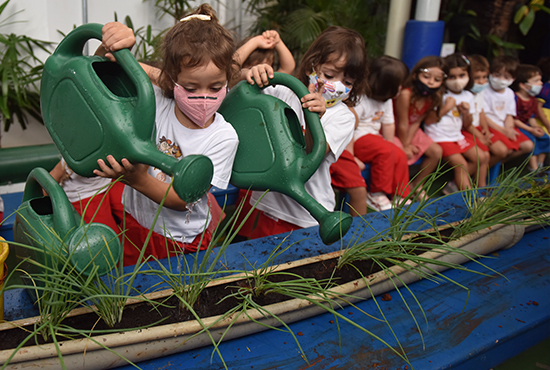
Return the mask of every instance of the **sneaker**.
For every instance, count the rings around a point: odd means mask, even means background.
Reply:
[[[458,192],[459,190],[455,182],[453,181],[449,181],[442,190],[443,194],[448,195],[452,193]]]
[[[388,197],[382,192],[378,192],[374,193],[368,193],[367,196],[367,205],[372,208],[378,211],[382,211],[391,209],[392,208],[392,204]]]

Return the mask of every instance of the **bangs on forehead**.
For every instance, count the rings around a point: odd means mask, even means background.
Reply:
[[[330,63],[334,64],[338,62],[343,58],[345,62],[343,67],[338,69],[339,71],[343,71],[346,76],[353,78],[357,78],[365,73],[364,67],[365,69],[363,58],[361,54],[350,50],[337,50],[333,53],[331,53],[328,57],[323,63]]]

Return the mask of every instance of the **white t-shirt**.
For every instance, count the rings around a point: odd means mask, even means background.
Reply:
[[[391,98],[384,102],[377,101],[366,96],[362,96],[357,104],[354,108],[359,118],[359,124],[355,131],[354,136],[355,141],[361,137],[368,134],[376,135],[380,136],[380,130],[383,124],[394,124],[393,104]]]
[[[341,102],[332,107],[327,109],[321,120],[327,142],[330,147],[330,152],[326,154],[318,169],[305,184],[306,191],[318,202],[329,211],[333,211],[335,206],[335,195],[332,189],[329,169],[330,165],[336,161],[352,138],[355,124],[355,117],[346,105]],[[304,207],[290,197],[277,192],[268,192],[256,207],[275,219],[281,219],[304,228],[318,225],[318,223]],[[276,97],[287,103],[297,114],[303,128],[305,129],[305,123],[300,100],[292,91],[284,86],[267,87],[263,92]],[[250,202],[253,206],[264,192],[253,191]]]
[[[488,89],[487,88],[482,91],[474,95],[474,109],[475,111],[472,116],[472,124],[475,128],[480,126],[480,114],[484,111],[485,103],[484,90]]]
[[[459,112],[457,106],[463,102],[467,102],[470,108],[469,111],[472,115],[475,109],[474,102],[474,97],[471,92],[464,90],[458,94],[448,91],[443,97],[443,102],[445,102],[447,98],[451,97],[455,99],[456,103],[455,107],[442,117],[439,122],[427,125],[424,128],[425,133],[435,142],[457,142],[464,139],[464,137],[461,131],[463,126],[463,119]]]
[[[494,91],[490,86],[483,90],[485,101],[484,111],[486,116],[499,126],[504,127],[504,122],[507,115],[516,116],[516,105],[514,93],[510,88],[506,88],[504,92],[500,93]]]
[[[214,171],[212,185],[222,189],[227,188],[238,144],[238,137],[236,131],[220,114],[216,113],[213,123],[204,129],[190,129],[182,125],[177,119],[175,113],[175,100],[164,97],[160,88],[154,86],[156,101],[156,141],[158,149],[166,154],[179,159],[195,154],[205,155],[213,162]],[[207,194],[195,203],[189,204],[187,211],[178,211],[163,207],[157,222],[154,227],[154,231],[160,234],[170,236],[177,241],[188,243],[201,233],[210,221],[208,214]],[[123,196],[125,208],[143,227],[150,228],[158,209],[158,204],[133,188],[126,185]],[[148,173],[160,181],[170,183],[171,177],[165,174],[158,169],[150,165]]]
[[[62,182],[62,187],[71,203],[77,202],[81,200],[86,199],[95,195],[106,191],[111,182],[111,178],[105,178],[97,176],[95,177],[82,177],[70,169],[64,159],[62,157],[61,162],[62,168],[69,177]]]

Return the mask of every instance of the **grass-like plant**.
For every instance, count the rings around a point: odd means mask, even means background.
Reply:
[[[476,191],[462,192],[464,201],[470,214],[455,229],[452,237],[457,238],[481,229],[499,224],[538,225],[548,224],[550,220],[550,183],[547,175],[550,168],[543,168],[535,173],[526,170],[528,162],[527,160],[520,165],[502,173],[496,180],[496,184]]]

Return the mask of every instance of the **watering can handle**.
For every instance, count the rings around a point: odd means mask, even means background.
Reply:
[[[127,74],[136,87],[138,100],[135,106],[137,111],[145,105],[143,103],[151,100],[154,101],[154,93],[150,79],[134,57],[129,49],[121,49],[113,53],[117,61]],[[68,58],[82,56],[83,47],[88,40],[93,38],[102,41],[102,31],[103,25],[98,23],[87,23],[75,29],[66,36],[59,44],[55,52],[57,55],[64,56]],[[136,117],[140,117],[139,113],[135,113]]]
[[[60,236],[63,237],[68,234],[68,232],[77,227],[75,220],[72,206],[65,192],[61,187],[44,168],[37,167],[30,172],[26,182],[22,203],[26,202],[36,198],[40,198],[44,196],[42,188],[48,193],[52,201],[52,206],[54,210],[54,225]]]
[[[312,151],[307,156],[312,164],[311,160],[317,159],[321,159],[324,157],[326,150],[326,140],[323,128],[318,114],[310,111],[306,108],[303,108],[303,111],[307,126],[308,127],[312,137],[313,143]],[[300,99],[304,96],[310,93],[301,81],[294,77],[285,73],[275,72],[273,78],[269,80],[269,85],[282,85],[291,89]],[[307,166],[310,164],[305,164],[303,165]]]

